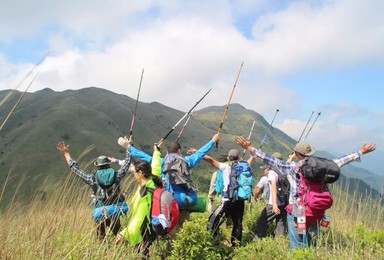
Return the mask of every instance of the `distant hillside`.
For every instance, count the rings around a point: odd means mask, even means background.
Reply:
[[[93,87],[77,90],[69,90],[61,92],[56,92],[50,89],[46,89],[33,93],[27,93],[24,98],[1,131],[0,156],[0,183],[6,186],[1,203],[12,200],[27,201],[31,194],[38,192],[48,193],[61,184],[68,169],[63,157],[56,149],[57,142],[63,140],[70,144],[71,154],[74,158],[78,158],[83,151],[89,147],[93,147],[89,153],[84,155],[80,160],[90,171],[94,169],[91,163],[98,155],[102,154],[123,157],[125,152],[117,143],[118,137],[128,133],[135,104],[135,100],[124,95],[120,95],[104,89]],[[148,103],[139,102],[133,133],[134,145],[151,154],[153,144],[170,131],[174,125],[185,113],[156,102]],[[252,123],[256,121],[255,126],[251,139],[254,146],[258,147],[263,136],[269,128],[269,124],[261,115],[238,104],[231,104],[223,127],[218,150],[213,149],[210,154],[217,158],[227,152],[229,148],[236,147],[235,138],[238,135],[248,136]],[[224,106],[201,108],[197,107],[188,125],[179,141],[184,149],[192,147],[198,148],[209,140],[217,130],[224,110]],[[293,139],[278,129],[272,127],[262,149],[268,152],[280,151],[286,158],[295,144]],[[3,122],[5,118],[21,94],[17,91],[0,107],[0,122]],[[179,127],[173,131],[167,140],[174,140],[181,128],[182,122]],[[213,171],[205,162],[199,168],[209,172]],[[3,100],[9,91],[0,91],[0,100]],[[350,167],[349,171],[359,175],[356,168]],[[187,100],[193,107],[195,101]],[[204,182],[211,176],[204,176]],[[205,183],[200,187],[207,187]]]

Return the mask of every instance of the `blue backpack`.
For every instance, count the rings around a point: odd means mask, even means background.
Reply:
[[[228,198],[235,200],[247,200],[251,198],[254,181],[253,173],[251,168],[247,161],[240,160],[242,161],[236,161],[231,164],[231,168],[230,181],[228,189]]]
[[[217,170],[216,174],[215,189],[216,194],[221,194],[224,187],[223,180],[223,174],[221,170]]]

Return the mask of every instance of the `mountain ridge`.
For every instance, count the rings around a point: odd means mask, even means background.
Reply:
[[[27,93],[2,130],[0,149],[0,166],[1,172],[0,183],[8,183],[3,197],[11,198],[16,197],[23,201],[38,190],[44,189],[48,192],[61,182],[63,172],[68,172],[68,168],[62,156],[56,149],[56,142],[63,140],[70,144],[71,155],[77,159],[88,146],[93,148],[80,159],[90,165],[87,169],[92,170],[91,162],[99,155],[104,154],[119,157],[124,157],[124,150],[117,145],[117,138],[128,134],[136,100],[124,95],[114,93],[106,89],[95,87],[89,87],[78,90],[67,90],[60,92],[56,92],[48,88],[43,89],[34,93]],[[254,147],[260,147],[255,140],[262,140],[264,134],[268,132],[268,136],[263,145],[263,150],[269,152],[280,151],[286,159],[296,141],[277,128],[271,127],[267,121],[257,112],[247,109],[240,104],[230,104],[222,130],[218,150],[212,149],[211,155],[218,158],[232,147],[238,147],[235,141],[237,135],[248,136],[254,120],[255,127],[251,137]],[[153,144],[169,132],[185,113],[157,102],[144,103],[139,100],[133,132],[133,139],[136,146],[150,154]],[[183,150],[192,147],[198,148],[207,142],[217,131],[225,106],[210,106],[193,111],[192,116],[180,139]],[[2,105],[0,112],[0,120],[3,121],[21,93],[17,91]],[[374,175],[368,171],[356,170],[352,164],[352,169],[346,168],[352,177],[359,177],[356,171]],[[169,135],[168,140],[175,140],[184,121]],[[203,171],[210,169],[205,163],[197,168]],[[9,91],[0,91],[0,101],[6,96]],[[369,182],[377,183],[380,177],[375,177]],[[42,183],[47,183],[44,188],[39,187]]]

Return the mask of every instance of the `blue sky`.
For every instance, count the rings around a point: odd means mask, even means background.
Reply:
[[[211,87],[211,92],[197,109],[212,105],[225,105],[241,63],[244,64],[232,101],[262,114],[269,123],[273,119],[276,109],[280,110],[274,122],[274,126],[284,131],[294,138],[298,139],[312,111],[322,113],[306,140],[322,150],[328,150],[339,155],[358,149],[361,143],[367,141],[376,142],[379,149],[384,150],[384,107],[383,103],[384,67],[384,0],[372,0],[280,1],[276,0],[228,1],[224,0],[164,1],[85,0],[81,1],[16,0],[10,1],[0,0],[0,90],[16,88],[24,77],[41,59],[45,58],[25,82],[18,87],[19,92],[25,90],[33,76],[40,71],[30,90],[32,92],[47,87],[60,91],[95,86],[100,87],[135,98],[142,69],[145,69],[140,99],[145,102],[157,101],[186,112]]]

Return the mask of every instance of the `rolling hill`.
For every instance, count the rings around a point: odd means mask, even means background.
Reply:
[[[64,175],[69,171],[63,157],[56,149],[57,142],[63,140],[70,144],[71,154],[74,158],[79,158],[83,166],[89,170],[93,170],[92,161],[99,155],[103,154],[118,157],[124,157],[124,151],[117,143],[117,137],[127,135],[136,101],[128,96],[117,94],[102,88],[91,87],[78,90],[67,90],[59,93],[47,88],[33,93],[27,93],[22,101],[7,122],[1,131],[0,156],[0,182],[3,190],[0,202],[3,206],[11,200],[22,202],[28,201],[31,195],[41,192],[48,194],[63,182]],[[151,154],[153,144],[171,130],[174,125],[185,113],[156,102],[147,103],[139,102],[133,133],[134,145]],[[231,104],[223,127],[218,149],[212,150],[211,155],[217,158],[236,145],[234,138],[238,135],[248,136],[252,123],[256,122],[251,139],[256,147],[269,127],[269,123],[259,114],[238,104]],[[185,150],[190,147],[199,147],[207,142],[217,130],[225,106],[213,106],[200,109],[196,108],[190,121],[179,141]],[[280,151],[286,158],[295,144],[293,139],[278,129],[272,127],[262,149],[268,152]],[[349,166],[343,171],[354,177],[370,175],[370,179],[364,178],[365,183],[358,179],[353,180],[362,183],[364,193],[373,184],[382,185],[383,181],[379,176],[354,166]],[[16,90],[0,108],[0,122],[4,121],[7,115],[21,94]],[[212,172],[206,163],[202,163],[196,171]],[[168,140],[175,140],[182,124],[169,135]],[[200,177],[200,173],[196,175],[197,180],[206,182],[211,176]],[[3,100],[10,90],[0,91],[0,100]],[[206,191],[207,183],[201,185],[201,191]],[[377,191],[373,190],[372,194],[378,195]],[[90,152],[83,152],[89,148]],[[364,175],[359,174],[364,171]]]

